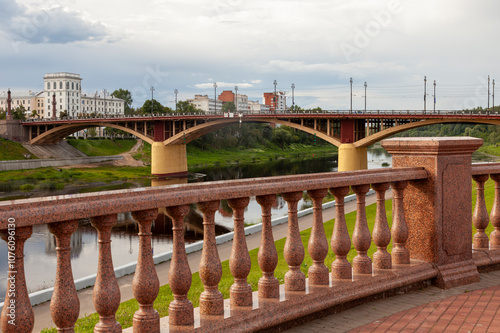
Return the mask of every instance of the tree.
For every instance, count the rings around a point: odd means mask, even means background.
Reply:
[[[23,105],[21,105],[12,110],[13,119],[26,120],[26,111]]]
[[[196,112],[199,111],[199,110],[195,108],[195,106],[191,103],[187,101],[178,101],[177,106],[177,112],[190,113]]]
[[[122,88],[119,89],[114,91],[111,95],[111,96],[122,99],[125,101],[124,106],[124,111],[125,115],[128,115],[133,114],[132,111],[131,106],[133,101],[131,93],[127,90],[121,89]]]
[[[91,127],[87,129],[87,135],[92,138],[97,136],[97,131],[95,127]]]
[[[225,102],[222,106],[221,110],[223,113],[230,112],[234,112],[236,109],[235,104],[232,102]]]
[[[7,112],[1,108],[0,109],[0,120],[6,119],[6,114]]]
[[[273,132],[272,137],[272,141],[276,144],[283,150],[288,144],[292,143],[293,139],[293,135],[289,131],[284,128],[279,127],[281,128],[276,128]]]
[[[61,119],[64,118],[68,116],[68,112],[65,110],[66,111],[61,111],[59,115],[60,120]]]
[[[152,112],[155,114],[162,113],[166,112],[164,110],[164,108],[161,103],[154,99],[153,100],[153,105],[151,104],[151,100],[146,100],[143,105],[142,108],[142,113],[147,114],[151,114]]]
[[[30,116],[31,118],[35,118],[38,117],[37,111],[35,110],[33,110]]]

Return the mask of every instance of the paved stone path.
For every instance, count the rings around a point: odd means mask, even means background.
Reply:
[[[500,332],[500,270],[488,273],[482,273],[480,282],[447,290],[442,290],[433,286],[414,292],[395,296],[385,299],[375,301],[295,327],[286,331],[287,333],[302,332],[340,333],[347,332],[351,333],[360,332],[492,332]]]

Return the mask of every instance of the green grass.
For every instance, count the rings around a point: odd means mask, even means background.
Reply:
[[[117,155],[122,153],[127,152],[137,143],[137,140],[133,139],[118,140],[104,139],[89,140],[79,139],[71,139],[66,141],[71,145],[84,153],[88,156],[100,156]]]
[[[317,146],[301,145],[295,144],[284,150],[268,148],[262,149],[253,148],[251,149],[235,149],[231,150],[227,149],[217,150],[202,150],[198,148],[187,146],[187,158],[189,166],[212,165],[216,164],[223,165],[241,163],[261,163],[280,158],[316,157],[337,153],[337,149],[332,146]]]
[[[19,143],[0,138],[0,160],[4,161],[7,160],[24,160],[28,159],[23,154],[29,154],[31,159],[39,159],[32,154],[25,148]]]
[[[496,156],[500,156],[500,146],[496,145],[487,144],[483,144],[478,150],[478,152]]]

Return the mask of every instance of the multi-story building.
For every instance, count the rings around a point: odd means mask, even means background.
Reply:
[[[269,106],[271,112],[284,112],[286,109],[286,93],[282,91],[280,91],[275,93],[273,92],[268,93],[264,93],[264,104]]]
[[[187,101],[194,105],[196,109],[198,109],[208,113],[216,113],[214,112],[220,113],[222,109],[223,102],[219,100],[214,101],[214,99],[210,99],[207,95],[196,95],[195,94],[194,99],[188,99]]]
[[[225,90],[227,91],[223,91],[218,97],[218,100],[220,100],[224,102],[232,102],[235,104],[237,112],[248,113],[250,110],[248,104],[248,96],[243,94],[236,94],[229,90]]]
[[[263,113],[270,113],[270,106],[268,105],[262,104],[258,101],[248,101],[249,114],[250,113],[256,114]]]
[[[52,103],[54,96],[56,103],[56,117],[60,118],[61,112],[65,112],[68,117],[83,117],[91,115],[123,115],[125,106],[123,100],[110,96],[105,90],[100,94],[82,94],[81,78],[79,74],[61,72],[59,73],[49,73],[44,76],[44,91],[37,93],[30,91],[27,93],[12,93],[12,109],[22,105],[26,111],[26,117],[33,117],[33,111],[36,111],[36,116],[43,118],[51,118],[53,115],[53,107]],[[0,108],[6,110],[7,106],[7,93],[4,91],[0,97]]]

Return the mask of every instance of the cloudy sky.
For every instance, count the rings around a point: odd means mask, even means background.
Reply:
[[[321,107],[325,109],[348,109],[350,105],[350,78],[353,77],[353,108],[364,108],[364,82],[367,83],[367,109],[423,109],[424,76],[427,76],[427,109],[433,108],[433,81],[436,80],[437,109],[460,109],[465,107],[488,106],[487,77],[500,78],[499,62],[500,2],[493,0],[351,0],[347,1],[329,0],[144,0],[140,1],[120,0],[0,0],[0,90],[43,90],[43,74],[54,72],[71,72],[81,74],[83,91],[127,89],[132,92],[135,106],[139,106],[150,97],[150,87],[155,86],[155,96],[162,104],[174,107],[174,88],[179,90],[178,100],[191,98],[196,94],[214,95],[213,82],[217,82],[217,93],[237,87],[240,94],[247,94],[251,100],[262,100],[262,93],[274,90],[273,80],[277,80],[277,89],[286,92],[291,105],[291,83],[295,84],[295,104],[304,107]]]

